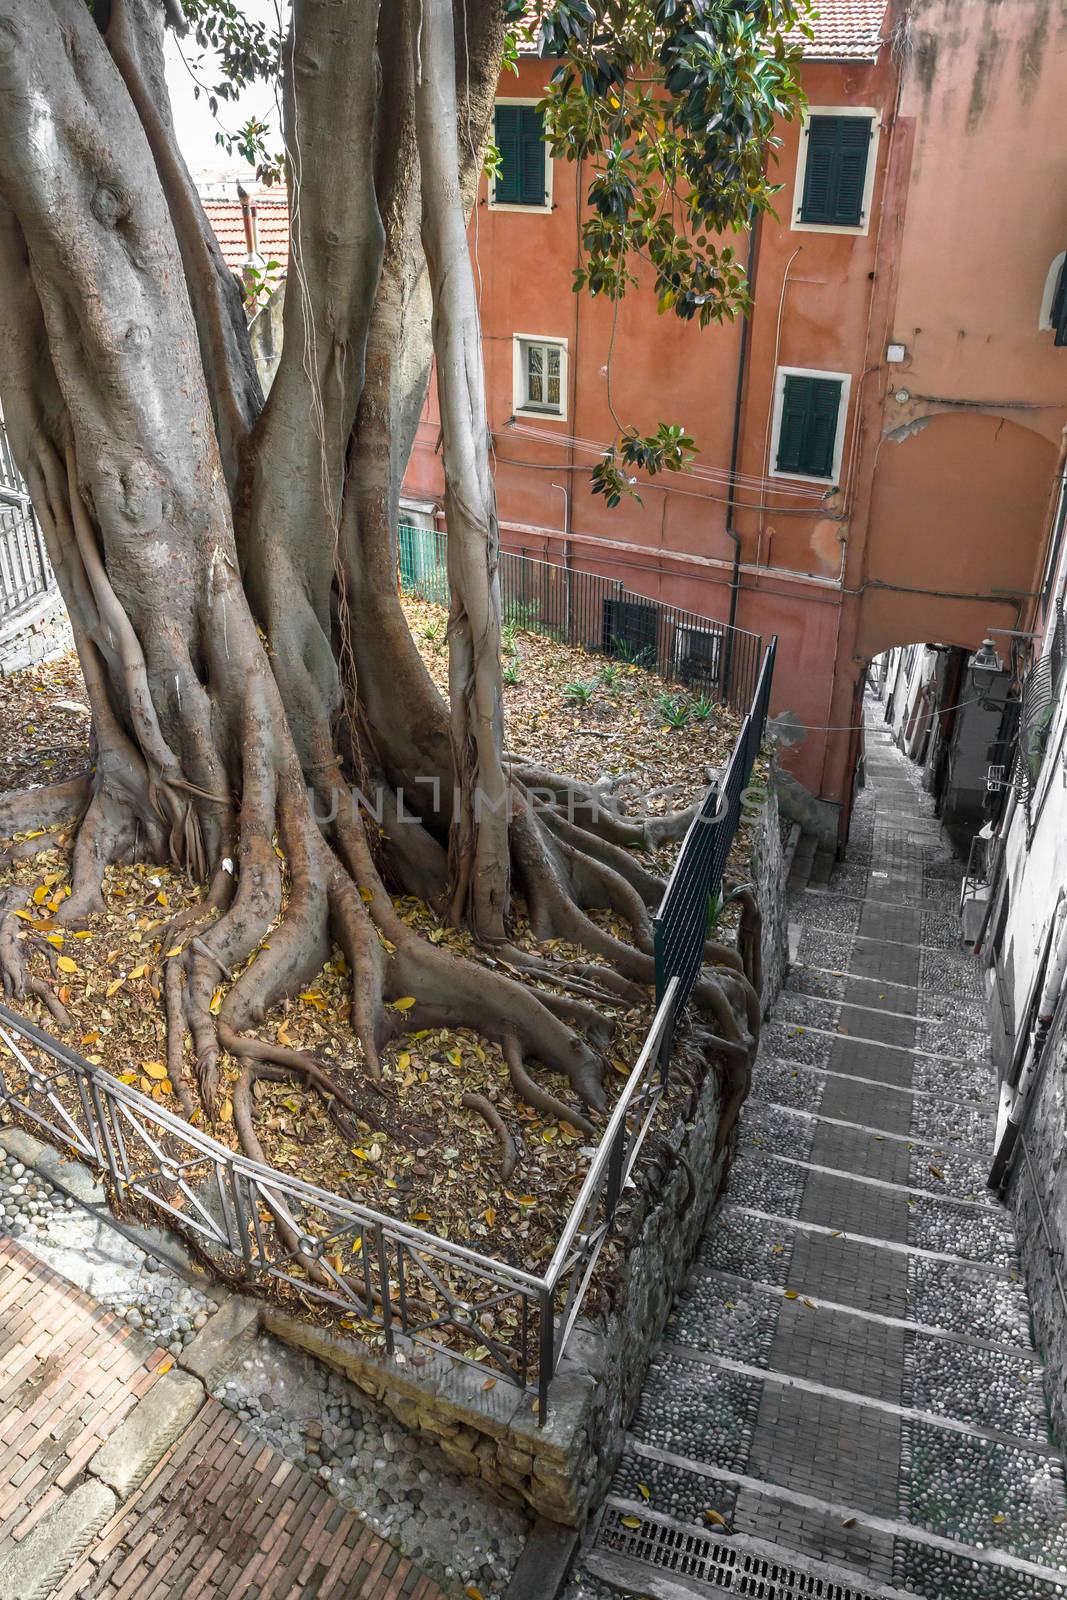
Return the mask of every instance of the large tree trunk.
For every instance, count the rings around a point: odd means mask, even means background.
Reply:
[[[343,1114],[355,1105],[360,1075],[377,1076],[384,1046],[403,1028],[471,1026],[501,1046],[517,1095],[591,1133],[612,1007],[646,998],[652,970],[648,908],[660,887],[627,848],[680,833],[689,814],[646,822],[622,818],[588,787],[506,762],[503,745],[497,546],[476,298],[464,222],[480,166],[503,36],[500,0],[456,0],[467,32],[458,77],[450,0],[297,0],[285,58],[285,119],[293,234],[282,364],[262,413],[241,325],[194,192],[176,149],[162,80],[158,12],[145,0],[112,0],[103,36],[83,0],[0,0],[0,386],[7,425],[70,613],[93,712],[96,766],[87,790],[33,791],[4,803],[0,823],[9,834],[87,803],[75,844],[72,893],[60,915],[76,923],[100,907],[107,865],[121,859],[171,859],[205,887],[186,946],[165,967],[171,1075],[187,1114],[216,1112],[222,1050],[243,1065],[235,1125],[249,1154],[258,1154],[250,1085],[257,1072],[291,1072]],[[436,694],[408,631],[396,593],[396,498],[428,380],[431,342],[438,358],[449,524],[450,708]],[[337,942],[351,971],[351,1022],[360,1049],[342,1082],[309,1057],[252,1036],[272,1003],[306,985]],[[450,957],[396,914],[389,886],[450,908],[527,979]],[[734,1056],[751,1045],[744,978],[706,975],[695,996]],[[508,944],[511,867],[537,934],[584,946],[591,961],[559,964]],[[385,828],[370,837],[348,794],[351,781],[382,786]],[[11,907],[0,908],[0,980],[20,994],[29,982],[17,942],[4,934]],[[608,934],[588,911],[607,907],[632,930],[632,944]],[[565,1100],[533,1076],[534,1059],[571,1085]],[[398,787],[426,825],[400,824]],[[711,963],[736,965],[736,955],[708,947]],[[187,1030],[196,1072],[183,1068]]]

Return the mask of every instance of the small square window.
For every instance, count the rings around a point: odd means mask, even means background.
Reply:
[[[564,397],[566,358],[565,346],[559,342],[521,337],[516,341],[517,349],[515,409],[559,416],[564,415]]]

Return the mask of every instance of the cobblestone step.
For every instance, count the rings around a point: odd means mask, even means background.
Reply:
[[[668,1508],[672,1518],[707,1527],[710,1509],[738,1534],[774,1544],[784,1565],[794,1556],[831,1560],[851,1570],[859,1597],[866,1600],[864,1579],[931,1600],[1049,1600],[1064,1593],[1063,1557],[1056,1548],[1041,1546],[1037,1559],[1019,1555],[1002,1536],[1003,1524],[993,1524],[994,1535],[1004,1540],[1001,1548],[982,1541],[983,1527],[974,1543],[962,1536],[962,1520],[954,1522],[951,1490],[943,1488],[940,1503],[934,1490],[919,1499],[933,1501],[927,1519],[950,1528],[946,1533],[919,1525],[894,1509],[882,1512],[840,1497],[834,1492],[835,1462],[815,1453],[808,1476],[813,1486],[806,1491],[759,1475],[757,1458],[748,1472],[719,1468],[634,1440],[625,1454],[613,1483],[612,1501],[640,1525],[643,1512]],[[979,1526],[985,1506],[966,1512],[968,1528]],[[647,1501],[639,1485],[650,1492]]]
[[[956,1145],[829,1119],[804,1108],[778,1106],[759,1099],[749,1101],[739,1139],[739,1154],[749,1147],[849,1173],[919,1188],[955,1198],[997,1204],[986,1184],[990,1160],[984,1148],[964,1149]]]

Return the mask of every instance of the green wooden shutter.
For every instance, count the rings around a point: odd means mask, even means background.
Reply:
[[[859,226],[863,219],[863,201],[871,137],[871,120],[865,117],[812,115],[808,125],[804,186],[799,221],[830,226]]]
[[[832,477],[842,386],[841,380],[788,375],[784,379],[784,392],[775,465],[777,470],[828,479]]]
[[[497,105],[495,109],[495,128],[494,141],[500,153],[500,164],[494,187],[494,199],[500,203],[515,204],[520,203],[521,168],[520,145],[520,117],[521,107]]]
[[[536,107],[520,107],[520,203],[533,206],[544,206],[546,202],[546,151],[542,115]]]
[[[546,151],[542,116],[535,106],[497,105],[495,109],[495,142],[500,152],[501,161],[494,187],[494,198],[497,203],[527,206],[544,206],[546,202]]]

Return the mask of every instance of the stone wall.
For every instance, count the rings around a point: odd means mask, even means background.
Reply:
[[[57,590],[53,589],[30,608],[0,626],[0,677],[9,676],[39,661],[46,660],[73,648],[73,638],[65,606]]]
[[[1045,1046],[1045,1069],[1033,1103],[1025,1137],[1025,1151],[1019,1150],[1009,1195],[1016,1226],[1024,1274],[1031,1301],[1035,1341],[1045,1366],[1045,1381],[1057,1439],[1067,1441],[1067,1306],[1064,1302],[1067,1273],[1067,1039],[1067,1006],[1061,1006],[1058,1021]]]
[[[552,1520],[577,1526],[605,1491],[621,1450],[624,1432],[637,1401],[650,1356],[720,1194],[732,1137],[720,1137],[721,1074],[712,1061],[697,1094],[677,1114],[665,1142],[685,1160],[657,1163],[658,1179],[633,1201],[625,1225],[627,1242],[611,1288],[610,1307],[596,1320],[578,1319],[550,1389],[546,1417],[538,1417],[532,1391],[523,1392],[489,1372],[400,1339],[393,1359],[353,1338],[341,1336],[266,1303],[262,1320],[268,1331],[339,1369],[390,1409],[404,1425],[436,1440],[453,1467],[491,1483],[505,1498],[524,1502]],[[780,987],[785,955],[784,877],[778,811],[773,794],[751,823],[751,876],[764,917],[765,1007]]]

